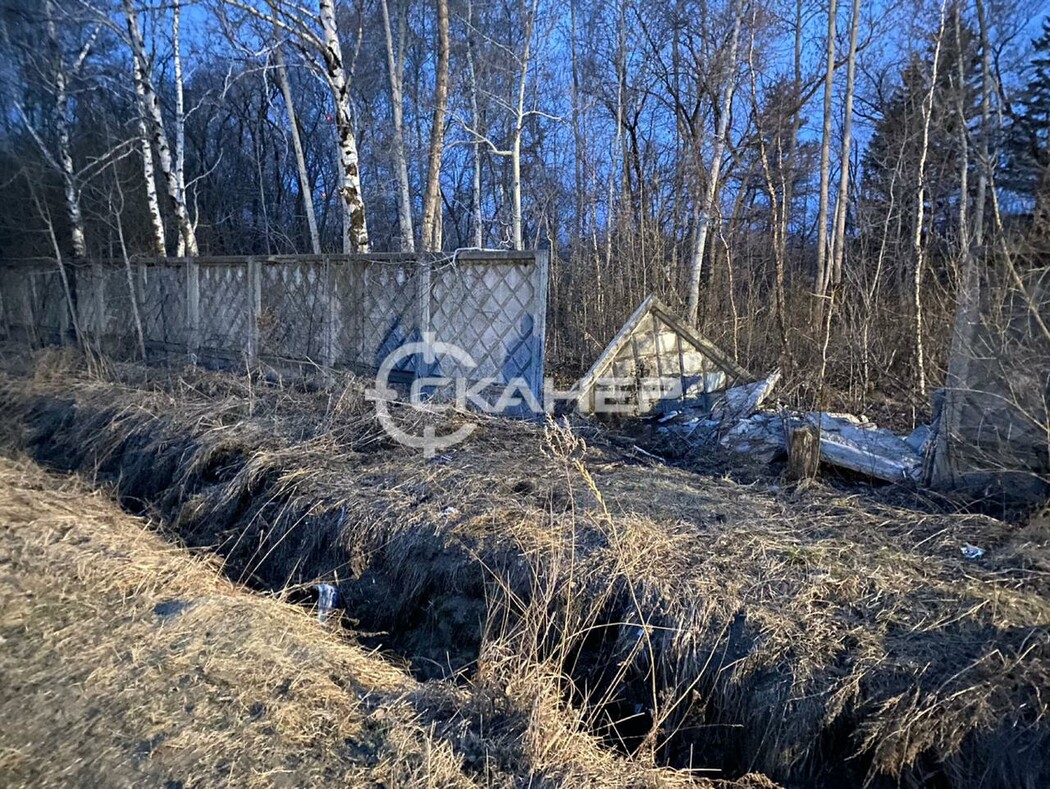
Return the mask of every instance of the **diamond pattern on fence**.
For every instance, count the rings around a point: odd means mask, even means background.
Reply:
[[[364,265],[357,261],[335,259],[330,264],[330,280],[335,307],[332,311],[333,362],[341,366],[358,366],[362,364],[359,357],[361,328],[360,312],[352,307],[361,303],[361,273]]]
[[[543,340],[535,336],[536,324],[533,312],[536,290],[533,274],[535,266],[531,257],[520,261],[464,261],[435,267],[432,273],[431,308],[431,326],[438,340],[454,344],[469,352],[476,363],[476,368],[468,369],[450,359],[442,359],[442,374],[448,376],[462,375],[472,380],[492,378],[505,382],[522,376],[532,383],[538,382],[539,374],[531,370],[536,343]]]
[[[90,340],[100,339],[106,349],[137,351],[132,289],[136,291],[148,351],[187,352],[192,341],[211,361],[236,358],[249,351],[252,331],[258,341],[254,348],[263,357],[333,364],[373,371],[399,346],[420,339],[424,330],[471,353],[476,365],[458,366],[453,356],[443,355],[439,364],[422,369],[417,358],[402,359],[398,369],[421,374],[458,375],[473,381],[486,377],[503,382],[523,376],[536,392],[542,376],[543,306],[539,304],[546,273],[532,253],[482,254],[449,263],[432,263],[401,256],[305,258],[276,258],[256,263],[244,258],[214,258],[193,262],[170,260],[134,264],[132,288],[122,261],[98,262],[79,267],[78,316]],[[43,262],[0,270],[5,324],[32,326],[31,341],[54,342],[67,326],[64,293],[56,264]]]
[[[104,310],[103,303],[105,287],[104,274],[101,268],[94,266],[84,266],[77,270],[76,279],[77,301],[77,318],[81,332],[93,343],[97,344],[101,341],[102,329],[101,325],[104,321]]]
[[[0,316],[4,331],[28,332],[31,337],[35,329],[35,323],[29,309],[28,271],[24,269],[0,269],[0,308],[2,312]]]
[[[237,357],[247,352],[249,333],[249,294],[246,262],[211,265],[199,265],[199,293],[200,349]]]
[[[60,274],[55,265],[47,268],[30,270],[26,273],[27,301],[41,342],[54,342],[59,340],[67,325],[67,313],[65,293]]]
[[[261,263],[261,310],[257,320],[260,343],[260,352],[264,355],[311,360],[321,364],[323,360],[326,312],[325,263],[316,261],[304,262],[282,262],[276,263]]]
[[[419,339],[418,300],[417,296],[418,266],[414,263],[369,260],[358,264],[357,278],[360,283],[359,299],[350,301],[339,299],[339,311],[341,324],[340,345],[347,362],[367,368],[376,369],[386,356],[402,344]],[[403,369],[411,365],[407,359],[406,363],[398,366]]]
[[[180,262],[154,264],[143,264],[139,267],[140,287],[142,295],[142,317],[147,345],[156,348],[184,351],[188,342],[186,323],[187,264]]]
[[[123,265],[105,268],[103,297],[104,311],[104,335],[115,352],[119,354],[131,352],[136,349],[138,342],[131,288],[139,289],[136,280],[136,268],[132,267],[130,283],[127,269]],[[136,294],[136,302],[141,298]]]

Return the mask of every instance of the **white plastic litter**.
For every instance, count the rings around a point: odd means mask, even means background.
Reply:
[[[985,553],[984,549],[978,547],[970,544],[966,544],[960,548],[965,559],[974,560],[981,558]]]
[[[338,590],[333,585],[322,583],[315,586],[318,593],[317,614],[319,623],[325,623],[329,615],[338,603],[339,597]]]

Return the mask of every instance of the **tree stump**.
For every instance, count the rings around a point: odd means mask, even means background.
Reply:
[[[789,481],[803,481],[815,479],[817,475],[820,457],[820,445],[819,432],[812,426],[808,425],[803,427],[790,430],[788,438],[788,462],[786,474]]]

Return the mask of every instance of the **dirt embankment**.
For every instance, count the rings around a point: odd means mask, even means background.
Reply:
[[[837,786],[871,780],[873,785],[1036,786],[1050,783],[1045,691],[1050,684],[1050,553],[1046,525],[1012,526],[982,516],[943,514],[885,493],[846,493],[826,488],[794,491],[764,482],[744,486],[718,476],[691,474],[626,456],[575,431],[502,422],[484,422],[467,443],[428,463],[392,443],[378,427],[354,382],[320,393],[297,393],[249,380],[187,372],[168,381],[134,368],[120,368],[109,382],[12,376],[0,384],[0,405],[19,428],[12,437],[43,463],[112,482],[126,507],[154,513],[179,540],[218,551],[230,576],[289,596],[319,580],[338,584],[353,624],[379,645],[409,659],[418,677],[458,674],[514,705],[543,689],[575,723],[633,754],[632,763],[715,769],[730,777],[756,769],[791,784]],[[986,549],[984,558],[970,562],[959,551],[968,542]]]

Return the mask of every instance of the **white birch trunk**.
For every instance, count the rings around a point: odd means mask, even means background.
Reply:
[[[340,191],[343,201],[344,216],[343,225],[343,254],[370,252],[365,206],[361,189],[358,152],[353,127],[349,89],[335,15],[334,0],[319,0],[319,16],[323,32],[323,54],[328,82],[333,93],[336,112],[336,123],[340,147],[341,180]]]
[[[139,112],[137,127],[141,142],[141,150],[143,161],[143,173],[147,202],[151,223],[151,244],[153,254],[162,257],[167,255],[165,231],[161,213],[156,185],[155,166],[152,147],[147,127],[145,95],[139,61],[135,58],[133,64],[136,96]]]
[[[516,109],[514,130],[510,152],[512,175],[511,189],[512,193],[512,242],[514,250],[523,250],[521,180],[521,166],[520,162],[521,144],[525,114],[525,98],[531,53],[532,40],[536,19],[538,0],[534,1],[526,22],[524,49],[522,57]]]
[[[173,66],[175,85],[175,119],[174,170],[179,199],[184,205],[186,204],[185,165],[185,117],[183,75],[181,57],[180,30],[181,18],[181,0],[173,0],[172,12]],[[180,258],[186,254],[184,237],[180,234],[176,253]]]
[[[946,0],[942,0],[940,8],[940,17],[934,52],[929,87],[922,106],[922,139],[917,173],[918,179],[918,187],[916,217],[912,242],[914,258],[913,280],[914,336],[917,389],[921,398],[926,396],[925,353],[923,334],[923,311],[922,284],[925,262],[925,247],[922,239],[925,214],[926,165],[929,151],[929,134],[945,26]]]
[[[474,246],[480,248],[484,246],[484,233],[481,200],[481,139],[475,135],[473,139],[472,184],[472,194],[473,230]],[[475,129],[480,129],[477,93],[477,83],[474,60],[473,11],[473,4],[471,0],[467,0],[467,22],[469,30],[467,45],[467,57],[470,101],[471,111],[471,121]]]
[[[148,70],[148,61],[143,36],[137,20],[137,13],[132,4],[132,0],[123,0],[123,4],[133,57],[137,61],[143,100],[152,126],[152,137],[158,156],[158,162],[175,215],[184,249],[184,254],[193,257],[199,254],[194,229],[189,217],[183,195],[180,191],[158,97],[152,85]]]
[[[826,294],[829,277],[828,264],[828,242],[827,227],[829,207],[830,177],[830,151],[832,132],[832,107],[835,65],[837,6],[837,0],[830,0],[828,15],[826,66],[824,85],[823,121],[821,151],[818,218],[817,223],[817,264],[815,288],[815,327],[819,329],[823,324],[824,305],[823,300]]]
[[[952,456],[953,437],[957,435],[961,414],[960,393],[968,384],[974,330],[977,324],[981,292],[981,283],[973,246],[983,244],[983,219],[988,178],[988,140],[991,106],[991,58],[983,0],[975,0],[982,57],[981,117],[978,173],[973,234],[969,234],[969,219],[967,209],[969,151],[966,126],[960,129],[960,139],[964,153],[960,174],[960,225],[962,266],[956,297],[956,309],[942,413],[938,429],[931,471],[931,482],[937,485],[951,484],[955,471]],[[965,85],[959,13],[956,9],[956,37],[960,57],[958,65],[960,87]],[[959,110],[961,116],[966,92],[960,89]]]
[[[63,184],[63,189],[67,213],[70,225],[73,255],[75,259],[86,257],[87,252],[84,226],[70,144],[70,134],[68,117],[69,109],[69,101],[66,70],[62,60],[51,0],[45,0],[44,4],[49,48],[53,61],[54,70],[53,75],[55,94],[54,121],[58,147],[58,162]]]
[[[840,181],[836,205],[835,224],[833,236],[833,257],[830,286],[838,286],[841,282],[846,243],[845,228],[848,202],[851,149],[851,135],[855,85],[856,57],[860,10],[860,0],[853,0],[847,67],[847,78],[844,113],[843,137],[841,151]]]

